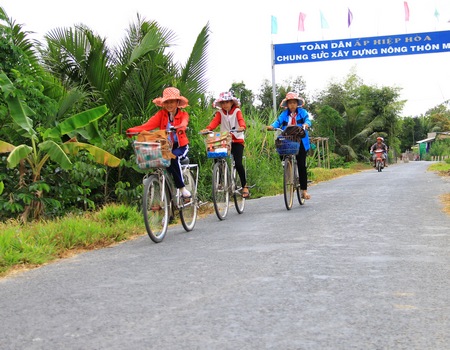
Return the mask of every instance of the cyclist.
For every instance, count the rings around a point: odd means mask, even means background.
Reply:
[[[303,107],[305,103],[304,99],[298,96],[298,94],[294,92],[288,92],[279,107],[286,108],[271,125],[267,126],[267,130],[272,130],[276,128],[286,129],[287,126],[297,125],[302,127],[305,131],[306,136],[301,139],[299,152],[296,157],[298,166],[299,179],[301,192],[304,199],[309,199],[311,198],[307,191],[307,177],[306,158],[310,145],[308,134],[308,130],[311,126],[311,121],[308,113]]]
[[[172,152],[175,157],[171,159],[168,171],[172,174],[175,185],[180,190],[181,194],[184,198],[190,198],[191,194],[186,188],[182,177],[180,159],[186,158],[189,148],[189,141],[185,132],[189,121],[189,114],[181,108],[188,107],[188,99],[180,94],[180,91],[174,87],[169,87],[164,89],[162,97],[155,98],[152,102],[162,108],[145,123],[139,126],[132,127],[127,130],[128,135],[138,132],[153,130],[157,128],[161,130],[168,130],[172,127],[176,128],[176,133],[169,133],[173,143]]]
[[[226,91],[228,92],[221,92],[218,97],[213,103],[213,107],[218,109],[209,125],[200,132],[206,132],[214,130],[218,126],[220,125],[220,132],[229,132],[232,130],[238,131],[231,133],[232,141],[231,150],[235,163],[236,170],[243,186],[242,193],[242,198],[248,198],[250,194],[247,184],[246,175],[242,160],[244,149],[244,131],[246,128],[246,124],[240,109],[240,103],[239,99],[233,96],[232,92]]]
[[[378,136],[377,139],[376,143],[373,144],[370,149],[370,154],[373,154],[373,162],[374,161],[373,165],[375,168],[376,164],[376,155],[372,153],[374,153],[375,150],[379,150],[379,149],[383,150],[383,155],[384,167],[388,167],[387,162],[388,157],[387,156],[388,148],[384,141],[383,137]]]

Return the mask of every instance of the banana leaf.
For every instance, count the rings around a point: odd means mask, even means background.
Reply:
[[[84,143],[76,142],[68,142],[61,145],[62,149],[68,154],[75,155],[81,150],[85,150],[89,152],[94,158],[97,163],[105,165],[111,167],[116,167],[120,165],[121,160],[110,153],[102,149],[92,145]]]
[[[47,153],[51,160],[55,162],[61,166],[64,170],[68,170],[72,167],[72,163],[64,151],[59,144],[51,140],[47,140],[39,144],[38,147],[43,151]]]
[[[17,166],[21,160],[26,158],[33,151],[32,147],[31,147],[27,145],[23,144],[14,148],[10,153],[7,159],[7,164],[8,168],[13,168]]]
[[[4,141],[1,141],[0,139],[0,153],[8,153],[14,150],[15,146]]]
[[[36,134],[35,130],[33,128],[31,119],[27,117],[27,114],[30,115],[34,112],[24,103],[21,102],[19,98],[15,93],[16,89],[6,74],[2,72],[0,75],[0,88],[3,92],[4,98],[7,104],[11,114],[11,116],[15,123],[23,129],[27,131],[28,135],[31,137]]]
[[[84,127],[97,120],[107,113],[108,108],[104,105],[82,112],[66,119],[57,126],[49,131],[45,136],[52,138],[56,138],[70,133],[76,130]]]

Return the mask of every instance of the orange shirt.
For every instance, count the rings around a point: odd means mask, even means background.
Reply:
[[[158,128],[161,130],[166,130],[169,122],[169,112],[165,109],[161,109],[145,123],[139,126],[133,127],[128,129],[127,132],[131,132],[131,133],[144,131],[149,131]],[[178,108],[171,125],[175,127],[179,126],[176,131],[178,140],[178,143],[180,147],[187,145],[189,141],[186,134],[186,130],[189,120],[189,114],[185,111]]]

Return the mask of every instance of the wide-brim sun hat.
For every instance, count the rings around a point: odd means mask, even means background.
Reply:
[[[183,108],[187,107],[188,105],[188,99],[180,94],[180,92],[177,88],[173,87],[169,87],[163,90],[163,96],[161,97],[155,98],[153,101],[157,106],[162,107],[164,102],[170,100],[178,100],[178,107]]]
[[[281,107],[287,108],[287,101],[290,100],[297,100],[299,108],[300,107],[301,107],[305,104],[305,100],[296,93],[294,92],[289,92],[285,95],[287,96],[281,101],[280,106]]]
[[[377,136],[377,140],[385,141],[384,140],[384,138],[379,136],[378,138]]]
[[[218,95],[220,96],[213,102],[213,107],[216,108],[220,108],[221,106],[221,102],[228,101],[232,101],[235,106],[239,107],[240,105],[240,100],[234,96],[233,95],[231,92],[222,92]]]

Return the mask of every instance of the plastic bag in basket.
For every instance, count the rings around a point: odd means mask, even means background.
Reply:
[[[135,141],[133,144],[136,156],[136,161],[140,169],[145,169],[162,167],[166,167],[170,166],[170,159],[164,158],[162,154],[161,143],[157,142],[142,142]]]
[[[172,153],[172,144],[168,137],[168,132],[165,130],[155,130],[150,132],[148,131],[143,131],[137,135],[137,142],[155,142],[160,143],[161,147],[162,157],[169,160],[177,157]]]
[[[207,137],[205,141],[207,154],[208,158],[216,158],[225,157],[229,156],[231,149],[231,144],[232,138],[229,132],[218,132],[212,133],[207,135]]]

